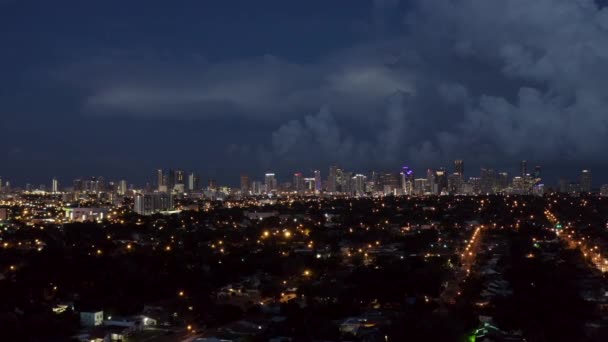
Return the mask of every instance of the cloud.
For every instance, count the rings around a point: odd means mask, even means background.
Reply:
[[[235,117],[244,117],[261,120],[273,120],[296,117],[323,104],[331,105],[339,111],[362,116],[375,109],[383,102],[388,94],[397,91],[412,91],[412,80],[408,75],[389,66],[382,59],[357,56],[349,57],[346,50],[340,54],[330,55],[316,64],[302,64],[292,63],[275,56],[267,55],[257,58],[211,64],[200,58],[143,58],[144,53],[137,55],[119,54],[95,61],[72,65],[57,72],[63,82],[87,89],[88,93],[83,102],[83,111],[86,115],[105,116],[123,115],[141,118],[196,118],[201,119]],[[137,62],[141,57],[144,62]]]
[[[489,164],[523,158],[551,161],[563,159],[600,160],[602,146],[608,143],[606,111],[608,107],[608,89],[604,84],[608,76],[608,11],[592,0],[414,0],[402,17],[402,33],[397,37],[374,39],[350,48],[332,52],[312,63],[296,63],[277,56],[268,56],[218,63],[194,59],[176,65],[175,60],[146,60],[142,63],[125,62],[121,56],[104,65],[107,71],[86,81],[90,64],[78,67],[71,79],[85,82],[88,91],[83,110],[93,115],[129,115],[143,118],[156,117],[220,118],[239,117],[272,122],[276,127],[268,136],[268,142],[248,147],[247,153],[256,150],[263,160],[275,163],[340,162],[359,165],[370,165],[406,162],[435,164],[457,156]],[[380,26],[386,25],[386,12],[399,9],[398,1],[374,1],[372,19]]]

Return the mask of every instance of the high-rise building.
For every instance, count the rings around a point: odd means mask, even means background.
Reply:
[[[141,215],[151,215],[155,213],[164,211],[168,211],[173,209],[173,200],[172,195],[165,193],[156,192],[158,193],[151,193],[143,194],[139,193],[135,195],[134,204],[134,211]]]
[[[377,172],[372,170],[370,182],[372,183],[372,186],[368,188],[368,191],[374,192],[381,191],[380,174]]]
[[[315,192],[316,190],[316,179],[313,177],[306,177],[308,178],[304,178],[304,185],[305,191],[310,192]]]
[[[580,195],[581,189],[581,183],[571,182],[567,184],[567,191],[569,194],[577,196]]]
[[[165,186],[165,180],[164,173],[162,169],[158,169],[156,179],[157,177],[157,187],[159,191],[162,191],[161,187]]]
[[[481,169],[480,180],[480,190],[482,194],[490,194],[495,192],[496,176],[494,169],[487,169],[483,168]]]
[[[603,197],[608,197],[608,184],[602,184],[600,188],[600,195]]]
[[[437,188],[435,192],[439,194],[444,191],[447,190],[448,186],[448,180],[447,173],[445,169],[446,168],[439,168],[439,169],[435,171],[435,184]]]
[[[504,191],[509,186],[509,182],[508,173],[506,172],[499,172],[497,178],[497,183],[496,190],[499,191]]]
[[[463,179],[460,173],[456,172],[454,172],[454,173],[448,176],[448,191],[453,194],[455,194],[462,193],[464,185]]]
[[[397,173],[391,172],[388,172],[380,174],[380,181],[382,190],[385,195],[394,194],[395,190],[400,188],[400,175]]]
[[[454,163],[454,173],[457,173],[463,180],[464,178],[464,164],[463,160],[455,160]]]
[[[217,189],[217,183],[215,179],[211,178],[210,177],[208,184],[208,189],[212,189],[213,190]]]
[[[569,183],[567,179],[565,178],[561,178],[559,179],[558,188],[560,193],[567,193],[568,191],[568,183]]]
[[[317,170],[314,171],[315,186],[315,190],[320,192],[322,189],[322,184],[321,171]]]
[[[240,186],[241,192],[244,196],[245,195],[249,194],[250,188],[250,183],[249,176],[245,174],[242,174],[240,177]]]
[[[174,171],[174,184],[186,184],[185,179],[185,174],[183,170],[179,170],[179,169]]]
[[[274,173],[266,173],[265,176],[265,189],[266,193],[269,193],[273,191],[277,190],[277,181],[276,177]]]
[[[431,169],[427,169],[426,173],[427,179],[427,185],[426,183],[427,188],[427,192],[429,192],[433,194],[436,194],[435,177],[435,172]]]
[[[591,171],[587,170],[582,170],[580,180],[580,188],[581,192],[591,192],[592,188],[592,176]]]
[[[188,180],[187,187],[188,191],[192,192],[198,190],[199,190],[199,185],[200,179],[198,175],[194,172],[190,172],[188,175]]]
[[[520,164],[520,177],[525,178],[527,174],[527,162],[526,160],[522,160]]]
[[[296,172],[293,177],[293,189],[297,192],[305,191],[304,190],[304,178],[302,173],[298,172]]]
[[[352,173],[350,172],[346,172],[344,171],[339,169],[337,175],[338,188],[337,191],[340,192],[348,194],[352,194],[353,193],[352,188]]]
[[[263,186],[262,182],[258,181],[253,181],[251,184],[251,189],[253,194],[256,195],[261,195],[263,191]]]
[[[352,183],[353,187],[352,191],[358,196],[360,196],[364,195],[366,191],[365,186],[367,177],[361,174],[356,174],[352,179]]]
[[[420,195],[424,194],[427,190],[427,182],[428,182],[427,178],[418,178],[414,180],[414,193]]]
[[[535,165],[533,176],[536,179],[540,179],[541,177],[541,166],[537,165],[536,167]]]
[[[57,178],[53,178],[52,181],[52,193],[54,193],[55,194],[59,192],[59,183]]]
[[[118,188],[118,194],[122,196],[126,195],[127,191],[127,181],[125,180],[120,180]]]
[[[526,191],[526,186],[525,179],[522,177],[521,177],[517,176],[519,177],[514,177],[513,180],[512,184],[513,192],[517,194],[524,194]]]
[[[332,166],[329,168],[329,172],[327,182],[327,191],[331,193],[333,193],[337,192],[337,175],[339,170],[337,166]]]
[[[400,173],[400,177],[401,187],[403,191],[404,194],[409,195],[413,194],[414,188],[414,171],[408,167],[406,166],[402,168],[402,172]]]

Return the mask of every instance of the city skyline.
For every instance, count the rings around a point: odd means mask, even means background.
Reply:
[[[92,176],[80,177],[62,183],[59,177],[53,177],[48,185],[44,183],[37,184],[27,183],[22,187],[0,176],[0,190],[12,189],[45,191],[51,193],[60,193],[63,188],[73,191],[115,191],[124,196],[128,189],[138,189],[145,192],[184,193],[224,187],[240,190],[243,195],[253,194],[260,195],[280,190],[321,192],[343,192],[361,195],[383,189],[370,189],[368,183],[372,182],[381,187],[383,174],[395,178],[393,185],[391,180],[386,181],[395,189],[401,189],[405,195],[430,193],[439,194],[444,192],[456,194],[493,193],[523,187],[518,193],[541,194],[548,190],[569,193],[599,191],[603,194],[608,187],[605,183],[598,183],[591,170],[587,169],[580,170],[578,176],[573,178],[560,177],[555,183],[550,183],[544,178],[545,171],[540,164],[528,169],[528,160],[519,161],[519,172],[511,173],[498,169],[481,167],[476,175],[475,171],[467,173],[464,159],[455,159],[451,168],[440,167],[435,169],[429,168],[417,172],[408,166],[404,166],[397,170],[375,170],[367,172],[345,169],[337,165],[331,165],[325,175],[320,169],[279,175],[273,172],[266,172],[262,177],[242,172],[239,176],[238,182],[223,183],[212,177],[206,178],[194,171],[177,168],[156,169],[152,181],[141,183],[136,180],[118,179],[107,179],[103,176]],[[339,190],[346,185],[348,190]],[[532,186],[540,188],[533,191]],[[438,188],[433,188],[435,182]]]

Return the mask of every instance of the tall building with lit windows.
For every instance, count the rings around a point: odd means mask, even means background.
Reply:
[[[329,172],[327,180],[327,191],[331,193],[335,193],[337,190],[338,184],[338,174],[340,170],[337,166],[332,166],[329,168]]]
[[[127,181],[125,180],[120,180],[118,187],[118,194],[122,196],[126,195],[127,191]]]
[[[365,188],[367,177],[361,174],[357,174],[352,178],[353,192],[356,196],[361,196],[365,194],[366,190]]]
[[[304,189],[304,177],[302,173],[300,172],[298,172],[294,174],[293,179],[293,189],[298,192],[303,191]]]
[[[250,190],[250,180],[248,175],[244,174],[243,173],[240,177],[240,185],[241,193],[244,195],[248,194]]]
[[[582,170],[580,180],[580,188],[581,192],[591,192],[592,188],[592,176],[591,171],[587,170]]]
[[[454,163],[454,173],[456,173],[461,177],[459,178],[464,179],[464,161],[462,160],[455,160]]]
[[[155,213],[164,211],[168,211],[173,209],[173,200],[172,195],[165,193],[156,192],[158,193],[149,193],[145,194],[139,193],[135,195],[134,202],[134,211],[140,215],[151,215]]]
[[[52,193],[54,193],[54,194],[59,192],[59,182],[57,178],[53,178],[52,181]]]
[[[199,179],[200,179],[198,175],[194,172],[190,172],[188,175],[188,180],[187,187],[188,191],[192,192],[199,189]]]
[[[525,178],[527,174],[527,162],[526,160],[522,160],[520,164],[520,177]]]
[[[315,189],[317,191],[321,191],[322,189],[322,184],[321,171],[317,170],[314,171]]]
[[[265,176],[265,189],[266,193],[269,193],[273,191],[277,190],[277,181],[276,177],[274,173],[266,173]]]

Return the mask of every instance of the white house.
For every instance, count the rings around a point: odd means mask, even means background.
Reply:
[[[93,311],[89,312],[80,312],[80,322],[82,326],[87,327],[92,327],[102,325],[104,319],[104,315],[103,311]]]

